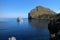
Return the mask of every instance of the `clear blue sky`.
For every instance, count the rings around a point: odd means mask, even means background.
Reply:
[[[54,11],[57,12],[59,12],[60,10],[60,0],[0,0],[0,18],[15,18],[19,16],[25,18],[29,17],[28,16],[28,12],[29,13],[31,9],[36,8],[34,7],[41,5],[39,6],[43,6],[49,8]]]

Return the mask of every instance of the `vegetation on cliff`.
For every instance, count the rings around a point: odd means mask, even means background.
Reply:
[[[56,17],[60,17],[60,13],[56,14],[58,16]]]
[[[56,13],[48,8],[43,7],[41,6],[37,6],[37,7],[33,9],[29,12],[28,17],[29,19],[34,18],[45,19],[51,18],[55,18],[56,17]]]

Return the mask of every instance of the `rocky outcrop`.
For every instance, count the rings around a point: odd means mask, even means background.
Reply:
[[[29,19],[34,18],[44,18],[42,19],[46,18],[53,17],[57,14],[56,13],[48,8],[43,7],[41,6],[37,6],[37,7],[33,9],[29,12],[28,17]]]

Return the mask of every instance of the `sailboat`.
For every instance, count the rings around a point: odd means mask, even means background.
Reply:
[[[9,37],[8,40],[16,40],[16,38],[14,37]]]
[[[23,21],[23,19],[19,17],[18,16],[17,21],[18,23],[22,23]]]

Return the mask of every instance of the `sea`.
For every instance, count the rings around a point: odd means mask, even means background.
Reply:
[[[41,20],[37,19],[33,19],[23,18],[23,22],[19,23],[17,22],[17,18],[0,18],[0,40],[9,40],[10,37],[15,37],[16,39],[17,40],[50,40],[50,33],[48,29],[48,25],[49,21],[47,20],[43,20],[39,19]]]

